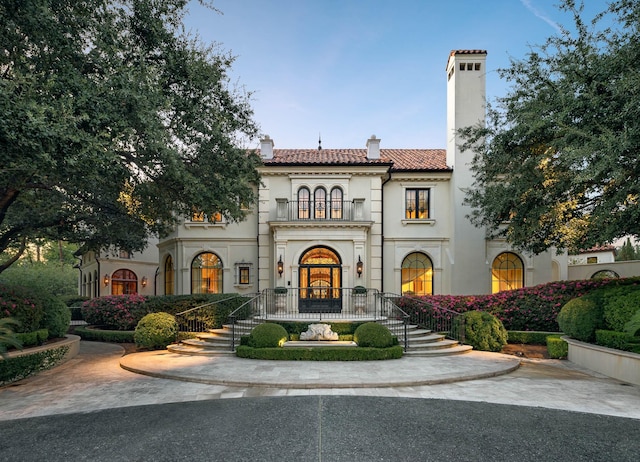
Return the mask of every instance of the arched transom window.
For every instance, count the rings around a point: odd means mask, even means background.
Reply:
[[[505,252],[498,255],[494,260],[492,266],[492,293],[502,292],[501,291],[517,289],[524,286],[524,266],[522,261],[518,255],[510,252]]]
[[[414,252],[406,256],[402,264],[401,279],[402,277],[402,294],[429,295],[433,293],[433,266],[429,257],[422,253],[418,252]]]
[[[114,295],[137,294],[137,286],[138,282],[136,274],[132,271],[127,269],[121,269],[114,272],[111,279],[111,294]]]
[[[191,291],[193,294],[204,293],[222,293],[223,287],[223,270],[222,263],[219,257],[213,253],[205,252],[196,256],[192,262],[191,269]]]

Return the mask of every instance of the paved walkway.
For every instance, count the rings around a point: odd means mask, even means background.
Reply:
[[[640,419],[640,388],[580,368],[565,360],[524,360],[511,356],[493,353],[473,352],[464,355],[435,358],[406,357],[398,360],[365,362],[290,362],[245,360],[229,356],[207,357],[193,357],[162,352],[137,353],[123,356],[124,348],[115,344],[81,341],[79,355],[61,366],[0,389],[0,421],[28,417],[77,413],[131,406],[231,398],[331,395],[424,398],[483,402],[537,407]],[[131,372],[122,368],[120,363],[125,367],[145,374]]]

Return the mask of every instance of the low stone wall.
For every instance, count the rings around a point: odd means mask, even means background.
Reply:
[[[640,354],[622,351],[582,342],[576,340],[565,336],[561,338],[568,343],[568,360],[582,367],[625,382],[640,385]]]
[[[46,344],[41,346],[26,348],[22,350],[15,350],[11,351],[6,354],[7,359],[15,357],[24,356],[68,345],[69,349],[62,360],[58,363],[61,364],[75,357],[79,353],[80,341],[80,336],[68,334],[66,335],[64,340]]]

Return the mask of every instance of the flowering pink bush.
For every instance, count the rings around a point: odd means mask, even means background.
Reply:
[[[20,324],[14,327],[16,332],[30,332],[38,330],[44,315],[44,311],[42,303],[39,297],[35,297],[28,289],[14,286],[10,287],[0,283],[0,318],[13,318]]]
[[[640,284],[640,278],[627,278],[625,279],[598,279],[555,282],[487,295],[466,296],[438,295],[415,297],[402,297],[398,302],[398,306],[410,316],[412,323],[426,325],[425,319],[441,320],[444,326],[453,315],[451,311],[461,313],[472,310],[487,311],[502,321],[507,330],[538,331],[558,332],[559,328],[556,319],[561,307],[570,300],[602,287]]]
[[[146,297],[139,295],[117,295],[115,296],[106,296],[92,299],[83,303],[82,308],[83,318],[88,324],[102,326],[117,330],[133,330],[142,317],[147,313],[145,307]]]

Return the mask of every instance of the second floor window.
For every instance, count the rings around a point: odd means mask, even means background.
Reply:
[[[314,217],[317,219],[322,219],[326,218],[326,190],[321,187],[315,189],[314,194]]]
[[[331,196],[330,209],[331,207],[330,217],[333,219],[342,219],[342,206],[343,194],[341,189],[335,186],[331,191]]]
[[[310,192],[308,188],[303,187],[298,190],[298,219],[310,219],[309,211],[310,213]]]
[[[426,219],[430,218],[429,213],[429,189],[406,189],[405,194],[405,219]]]

